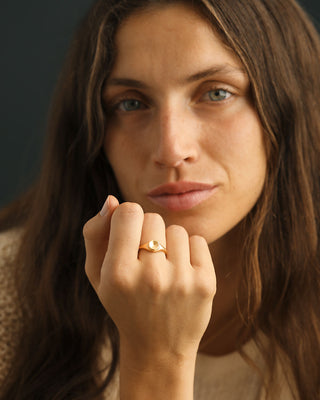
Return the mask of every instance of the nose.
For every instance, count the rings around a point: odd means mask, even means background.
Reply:
[[[199,127],[197,125],[196,121],[189,115],[187,111],[179,110],[172,107],[165,110],[160,110],[157,116],[154,120],[154,131],[155,135],[154,140],[154,145],[153,160],[157,166],[170,168],[171,167],[177,167],[184,163],[191,163],[196,161],[199,155],[198,140],[197,141]]]

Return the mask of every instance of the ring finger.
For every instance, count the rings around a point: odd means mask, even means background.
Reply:
[[[165,252],[158,249],[166,248],[166,238],[165,225],[164,221],[160,215],[155,213],[147,213],[144,215],[143,228],[142,226],[140,246],[145,247],[139,249],[139,260],[152,259],[160,259],[166,256]],[[152,253],[152,248],[156,250]]]

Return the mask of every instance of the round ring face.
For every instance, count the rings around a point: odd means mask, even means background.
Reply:
[[[158,252],[164,252],[166,255],[166,248],[157,241],[156,240],[152,240],[140,246],[139,249],[140,250],[144,249],[145,250],[149,252],[155,253]]]
[[[153,240],[148,243],[148,247],[152,252],[156,252],[162,249],[162,247],[158,241]]]

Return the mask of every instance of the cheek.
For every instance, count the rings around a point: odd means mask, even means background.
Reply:
[[[104,147],[105,153],[112,168],[121,191],[126,198],[127,192],[133,184],[134,187],[141,176],[141,172],[145,169],[145,157],[143,156],[144,152],[142,145],[134,140],[134,135],[125,135],[120,132],[109,131],[106,136]]]
[[[109,123],[108,129],[106,134],[105,147],[110,154],[116,151],[130,158],[135,158],[137,154],[141,157],[146,146],[147,140],[143,124],[143,120],[130,115],[122,118],[114,116]],[[122,161],[127,159],[122,156]]]
[[[266,154],[261,124],[254,110],[246,108],[246,110],[241,109],[237,112],[233,113],[227,118],[223,118],[214,122],[213,126],[209,124],[205,128],[207,132],[206,137],[205,148],[211,151],[212,155],[216,157],[227,168],[233,168],[239,171],[250,166],[263,167],[266,163]]]
[[[263,132],[259,121],[255,118],[242,119],[243,126],[238,128],[238,130],[234,136],[233,141],[230,145],[234,152],[229,156],[233,158],[234,162],[230,161],[230,175],[232,178],[233,185],[239,188],[241,192],[248,192],[248,196],[251,196],[255,203],[261,192],[265,181],[267,162],[266,153],[263,138]]]
[[[118,131],[108,131],[106,135],[104,146],[105,152],[108,158],[110,163],[115,170],[121,166],[125,166],[135,155],[134,153],[136,148],[133,144],[131,138],[130,140],[130,135],[125,135]],[[126,162],[123,161],[126,160]]]

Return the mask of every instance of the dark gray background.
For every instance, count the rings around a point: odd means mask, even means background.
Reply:
[[[55,83],[72,35],[75,27],[91,4],[93,0],[55,0],[51,2],[40,0],[19,1],[7,0],[1,0],[0,13],[0,34],[1,52],[0,73],[1,85],[0,108],[1,112],[0,127],[0,208],[13,199],[30,184],[39,167],[44,132],[48,108]],[[309,12],[318,28],[320,28],[320,0],[301,0],[301,4]]]

